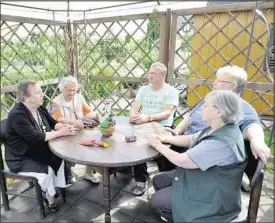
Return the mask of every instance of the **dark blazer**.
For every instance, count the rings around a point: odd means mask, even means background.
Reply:
[[[29,172],[48,173],[48,166],[51,166],[56,174],[61,164],[62,160],[51,152],[45,139],[46,135],[41,129],[33,117],[33,116],[27,107],[22,103],[18,103],[13,107],[8,116],[6,125],[5,156],[7,164],[11,171],[16,172]],[[43,123],[46,127],[47,132],[52,130],[56,124],[56,122],[51,116],[48,112],[45,107],[41,106],[37,109],[42,119]]]

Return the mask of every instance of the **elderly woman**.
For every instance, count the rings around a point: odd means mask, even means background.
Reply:
[[[53,99],[51,106],[49,110],[53,117],[59,122],[66,124],[70,124],[76,126],[77,129],[80,130],[84,128],[84,124],[83,122],[85,119],[98,120],[98,114],[92,110],[86,102],[82,95],[76,93],[78,89],[78,82],[76,78],[72,76],[69,76],[62,79],[59,84],[59,89],[61,93],[57,97]],[[93,183],[97,184],[100,182],[100,178],[92,173],[93,172],[92,167],[86,166],[86,173],[84,177],[85,179],[89,180]],[[68,182],[72,183],[72,177],[73,179],[71,168],[74,164],[70,162],[66,161],[65,166],[68,177]]]
[[[263,162],[266,162],[270,154],[270,150],[265,143],[264,138],[264,132],[261,125],[258,114],[255,110],[250,104],[240,97],[241,94],[245,86],[247,79],[247,75],[246,71],[242,68],[235,65],[230,65],[219,68],[217,72],[216,79],[213,83],[213,90],[229,90],[235,92],[239,97],[240,102],[242,105],[242,114],[241,118],[238,123],[240,129],[243,135],[243,138],[250,141],[250,145],[252,153],[257,160],[258,156]],[[203,100],[195,106],[189,114],[185,115],[183,121],[173,130],[169,129],[173,134],[177,135],[181,134],[188,135],[196,133],[208,127],[208,123],[202,120],[202,116],[205,100]],[[175,165],[168,161],[164,157],[165,170],[171,170],[175,168]],[[247,191],[250,190],[249,186],[249,182],[248,178],[244,175],[243,182],[243,189]],[[172,149],[176,151],[179,151],[177,147],[173,146]],[[186,147],[181,149],[185,151]]]
[[[246,71],[242,68],[235,65],[229,65],[219,68],[216,74],[216,79],[213,83],[213,90],[229,90],[235,92],[239,97],[239,99],[242,105],[242,116],[238,123],[240,129],[242,133],[244,138],[250,141],[252,152],[256,159],[259,157],[265,162],[269,156],[270,150],[264,141],[264,133],[257,113],[253,107],[247,102],[240,97],[241,94],[244,89],[247,79],[247,75]],[[189,114],[185,116],[183,120],[174,130],[166,129],[173,132],[173,134],[177,135],[181,134],[188,135],[196,133],[207,127],[208,127],[208,123],[202,120],[202,116],[205,100],[203,100],[195,106]]]
[[[24,175],[33,176],[37,178],[42,189],[45,201],[50,211],[54,212],[58,210],[58,208],[54,202],[55,188],[58,187],[62,188],[66,187],[64,172],[64,162],[50,151],[48,145],[48,141],[55,138],[63,136],[74,135],[75,132],[71,125],[65,125],[56,122],[42,105],[44,95],[40,86],[38,83],[31,81],[25,81],[27,82],[20,83],[18,89],[18,95],[19,103],[13,107],[8,116],[6,124],[6,129],[7,133],[5,146],[6,146],[5,158],[10,171]]]
[[[169,219],[173,219],[174,222],[228,222],[239,214],[241,207],[241,196],[240,192],[242,177],[245,168],[247,164],[243,137],[236,122],[238,121],[240,114],[240,106],[238,97],[235,93],[225,90],[213,91],[206,96],[203,111],[203,120],[208,123],[209,127],[196,134],[190,135],[163,137],[156,135],[149,136],[149,141],[150,145],[162,154],[179,168],[168,172],[161,173],[153,178],[153,183],[156,193],[153,194],[151,202],[152,207],[164,217]],[[185,147],[190,146],[188,151],[180,154],[168,148],[164,143]]]

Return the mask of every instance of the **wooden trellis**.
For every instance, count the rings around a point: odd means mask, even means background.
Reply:
[[[107,98],[113,101],[113,107],[121,114],[126,114],[129,109],[134,98],[128,96],[135,90],[132,88],[138,88],[146,79],[146,73],[151,63],[160,60],[164,62],[164,41],[165,33],[160,31],[165,29],[166,17],[166,13],[157,13],[144,14],[131,16],[124,16],[101,19],[93,19],[74,21],[74,32],[76,51],[77,75],[82,82],[83,92],[96,109],[100,108],[104,106],[103,101]],[[151,22],[154,29],[154,34],[160,37],[158,38],[148,36],[148,23]],[[93,87],[87,86],[91,82]],[[96,97],[99,100],[92,100]],[[90,89],[86,92],[84,89]],[[106,87],[106,82],[109,85]],[[149,63],[144,65],[145,62]]]
[[[272,44],[267,42],[268,35],[265,23],[259,15],[255,15],[255,3],[241,3],[223,6],[218,5],[209,7],[150,13],[127,16],[121,16],[93,19],[87,19],[86,11],[83,12],[83,19],[64,22],[56,21],[53,10],[53,20],[37,19],[14,16],[1,15],[1,117],[5,115],[16,100],[16,84],[22,80],[33,79],[42,83],[48,102],[59,93],[56,87],[60,77],[69,74],[76,75],[81,83],[81,90],[85,97],[96,110],[101,113],[105,99],[112,99],[114,109],[118,115],[126,115],[133,101],[137,89],[147,81],[146,74],[151,63],[158,60],[164,63],[168,66],[167,82],[177,87],[180,94],[181,103],[176,116],[181,117],[185,112],[204,97],[211,89],[211,84],[219,67],[229,64],[235,64],[247,68],[249,76],[249,81],[242,96],[255,107],[262,118],[271,117],[274,113],[273,94],[273,80],[266,70],[264,59],[267,55],[274,58],[271,48]],[[271,24],[273,20],[273,2],[258,3],[257,8],[261,10]],[[272,124],[263,121],[264,128],[271,130]]]

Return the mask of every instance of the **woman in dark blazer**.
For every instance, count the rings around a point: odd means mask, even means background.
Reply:
[[[57,211],[58,209],[55,203],[54,204],[55,187],[65,187],[64,164],[63,160],[53,154],[48,147],[48,141],[55,138],[75,134],[75,129],[70,125],[65,125],[56,122],[42,105],[44,94],[39,84],[32,81],[26,81],[18,85],[18,93],[19,103],[13,107],[8,116],[6,126],[6,137],[5,148],[6,146],[5,158],[8,166],[12,172],[19,173],[23,175],[33,176],[37,178],[43,192],[45,192],[46,202],[50,211]]]

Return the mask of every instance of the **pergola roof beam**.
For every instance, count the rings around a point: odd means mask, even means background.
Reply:
[[[1,5],[13,6],[18,7],[26,8],[39,10],[48,11],[52,11],[50,12],[54,11],[58,11],[56,10],[49,9],[43,8],[41,8],[29,6],[20,5],[8,3],[1,2]]]
[[[90,11],[94,11],[102,9],[105,9],[118,7],[131,5],[143,3],[151,2],[153,1],[140,1],[136,2],[124,4],[115,5],[103,7],[91,9],[85,10],[83,10],[87,12]]]

